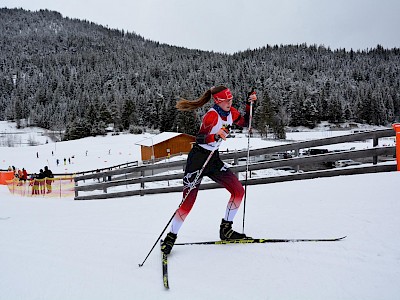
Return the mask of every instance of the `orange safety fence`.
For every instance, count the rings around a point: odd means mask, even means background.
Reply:
[[[395,123],[397,124],[393,124],[392,126],[396,133],[396,152],[397,166],[397,170],[400,171],[400,123]]]
[[[14,177],[14,172],[12,171],[7,171],[5,172],[0,172],[0,185],[6,185],[8,180],[12,180]]]
[[[24,181],[16,178],[7,181],[7,185],[10,192],[15,195],[31,197],[74,197],[74,187],[75,185],[73,176],[64,176],[55,178],[33,179]]]

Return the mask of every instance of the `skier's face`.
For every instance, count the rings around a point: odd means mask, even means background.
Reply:
[[[231,105],[232,107],[232,101],[233,101],[231,98],[230,100],[226,100],[219,103],[218,105],[225,111],[230,111]]]

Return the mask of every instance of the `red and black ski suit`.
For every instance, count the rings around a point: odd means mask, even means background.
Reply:
[[[184,185],[183,192],[183,198],[191,188],[193,188],[189,193],[184,201],[177,210],[172,222],[171,232],[177,234],[185,219],[194,205],[203,176],[207,176],[227,189],[231,194],[226,210],[224,219],[227,221],[233,221],[244,195],[244,188],[234,173],[228,169],[220,159],[218,149],[219,145],[214,136],[223,126],[235,124],[241,127],[247,126],[250,109],[250,105],[246,104],[246,113],[243,117],[238,110],[231,106],[229,116],[221,116],[222,113],[218,113],[216,109],[212,108],[204,115],[200,129],[196,137],[196,142],[192,149],[188,155],[183,181]],[[215,149],[214,153],[197,181],[194,181],[210,154]]]

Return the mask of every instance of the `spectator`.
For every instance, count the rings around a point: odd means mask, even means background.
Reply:
[[[40,194],[45,194],[45,178],[44,174],[43,169],[40,169],[39,176],[38,174],[37,181],[39,182],[39,186]]]
[[[26,170],[23,168],[22,171],[22,179],[25,183],[28,177],[28,174]]]
[[[46,166],[44,168],[44,173],[43,171],[44,178],[46,183],[47,193],[51,193],[52,191],[52,184],[54,176],[51,170]]]
[[[38,177],[36,173],[34,174],[32,174],[30,180],[30,184],[32,187],[32,195],[38,195],[39,193],[39,181],[37,177]]]
[[[20,168],[17,172],[16,174],[15,172],[15,177],[18,181],[18,184],[16,185],[21,186],[23,185],[22,178],[23,174],[21,169]]]

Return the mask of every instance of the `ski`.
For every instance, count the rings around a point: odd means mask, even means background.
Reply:
[[[245,239],[225,240],[213,241],[195,242],[191,242],[177,243],[174,245],[211,245],[234,244],[245,244],[268,243],[281,243],[310,242],[331,242],[343,240],[347,236],[343,236],[343,237],[334,238],[316,239],[266,239],[254,238],[256,239],[250,238]]]
[[[161,250],[162,259],[162,263],[163,281],[164,287],[167,289],[169,289],[168,276],[168,255],[164,253]],[[160,246],[162,246],[163,240],[160,240]]]

